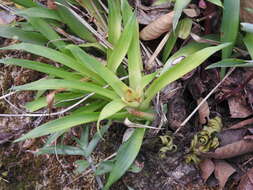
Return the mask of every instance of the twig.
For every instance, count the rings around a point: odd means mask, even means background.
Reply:
[[[155,57],[156,59],[159,53],[160,53],[168,39],[169,38],[170,32],[168,32],[164,37],[160,43],[159,44],[155,51],[149,59],[147,65],[148,68],[146,69],[152,69],[153,67],[153,63],[155,59]]]
[[[0,97],[0,100],[5,99],[10,96],[13,95],[19,91],[13,91],[15,92],[11,92]]]
[[[235,69],[235,67],[231,68],[230,70],[222,80],[212,89],[209,93],[199,104],[189,116],[181,123],[180,127],[176,130],[174,134],[178,133],[181,129],[192,117],[198,110],[202,105],[203,103],[207,101],[207,100],[218,88],[227,78]]]

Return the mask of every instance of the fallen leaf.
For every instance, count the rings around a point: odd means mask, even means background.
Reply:
[[[252,13],[244,8],[253,8],[253,1],[247,0],[241,0],[240,3],[240,17],[243,22],[246,22],[253,23],[253,13]]]
[[[163,15],[151,23],[141,30],[140,34],[140,38],[143,40],[151,40],[156,39],[162,35],[162,34],[171,30],[172,29],[172,25],[174,13],[174,11],[171,11],[171,12],[164,15]]]
[[[219,182],[219,188],[222,189],[224,188],[226,183],[229,178],[236,170],[229,164],[225,161],[216,160],[215,163],[215,169],[214,174],[216,178]]]
[[[204,101],[204,102],[200,107],[198,111],[199,115],[199,123],[203,125],[204,124],[206,123],[209,117],[210,113],[209,107],[207,101]],[[202,97],[198,99],[197,102],[198,106],[202,101],[203,99]]]
[[[16,18],[16,16],[11,14],[11,13],[4,11],[0,11],[0,25],[9,24],[13,22]]]
[[[243,177],[242,175],[238,188],[238,190],[252,190],[253,188],[253,168],[251,168]]]
[[[246,134],[247,133],[247,129],[240,129],[234,130],[228,129],[226,130],[225,130],[217,134],[218,138],[219,138],[220,146],[224,146],[232,143],[243,139],[243,138]]]
[[[228,101],[230,112],[231,118],[245,118],[249,116],[253,113],[245,98],[244,98],[237,96],[236,97],[232,97],[228,99]]]
[[[228,128],[231,129],[238,129],[244,127],[253,123],[253,118],[249,118],[251,119],[247,119],[242,121],[235,124]]]
[[[199,167],[201,172],[201,176],[204,180],[205,183],[207,180],[211,175],[214,171],[215,170],[215,166],[212,160],[208,159],[206,159],[202,160],[199,164]]]
[[[202,156],[209,158],[221,159],[225,159],[234,157],[251,152],[253,151],[253,141],[241,140],[221,147],[216,149],[214,152],[210,152],[202,153]]]
[[[196,17],[200,15],[200,11],[199,11],[195,9],[191,8],[192,9],[184,9],[183,11],[188,17],[192,18]]]

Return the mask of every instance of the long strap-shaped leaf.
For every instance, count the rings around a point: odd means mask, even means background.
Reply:
[[[130,44],[132,40],[133,33],[135,25],[135,17],[133,14],[132,17],[130,17],[128,22],[120,37],[120,38],[117,43],[113,48],[113,50],[111,54],[108,59],[107,66],[111,71],[116,72],[119,66],[123,60],[129,48]]]
[[[155,95],[157,93],[170,83],[178,79],[198,66],[203,62],[210,56],[216,52],[230,45],[230,43],[224,43],[226,44],[217,45],[219,46],[205,48],[191,55],[182,60],[180,63],[175,65],[168,70],[164,73],[152,83],[146,92],[146,98],[142,104],[143,108],[147,108],[150,103],[150,102]]]
[[[134,132],[128,141],[121,146],[119,151],[117,154],[116,158],[116,162],[112,169],[106,184],[103,190],[108,190],[112,184],[116,182],[119,178],[121,178],[124,174],[129,168],[134,161],[139,152],[140,148],[142,144],[143,138],[145,131],[145,129],[141,128],[137,129],[136,128]]]
[[[124,97],[125,94],[129,88],[120,80],[119,79],[115,74],[96,59],[93,57],[92,57],[85,52],[79,47],[74,45],[70,45],[66,47],[66,48],[70,49],[73,55],[90,69],[95,72],[105,80],[115,91],[119,96]]]
[[[5,59],[0,59],[0,63],[15,65],[34,70],[54,76],[65,79],[70,80],[80,80],[82,77],[79,75],[72,73],[74,72],[69,72],[63,69],[55,67],[51,65],[35,61],[28,60],[22,59],[9,58]]]
[[[251,57],[252,60],[253,58],[253,34],[251,33],[247,33],[243,40],[246,46]]]
[[[121,21],[122,19],[120,11],[120,0],[108,0],[109,13],[108,16],[108,40],[113,46],[114,47],[117,43],[120,37],[121,33]],[[109,48],[108,49],[108,55],[107,55],[109,58],[113,50]]]
[[[227,47],[222,50],[222,59],[229,58],[232,52],[233,47],[237,37],[239,25],[240,7],[240,0],[224,0],[224,5],[222,21],[221,32],[221,41],[224,42],[231,42],[231,45]],[[225,72],[225,68],[224,67],[221,71],[221,75],[224,76]]]
[[[40,33],[36,32],[29,31],[25,31],[20,28],[11,26],[2,26],[1,24],[0,31],[0,36],[6,38],[10,38],[17,39],[24,42],[36,44],[41,45],[46,44],[48,40],[42,35]]]
[[[59,89],[64,88],[71,89],[75,89],[82,90],[88,92],[93,92],[97,94],[101,95],[110,99],[118,98],[118,96],[112,91],[101,87],[97,85],[86,82],[82,82],[76,81],[75,82],[66,80],[56,79],[43,79],[31,83],[19,86],[14,87],[15,90],[42,90]]]
[[[98,132],[99,130],[100,121],[101,121],[115,114],[125,107],[128,106],[120,99],[116,99],[112,101],[105,106],[102,110],[100,114],[98,119],[97,124]]]
[[[21,44],[16,44],[1,48],[0,49],[17,50],[23,50],[33,54],[48,58],[54,61],[62,64],[79,72],[85,76],[87,76],[93,79],[101,84],[104,84],[104,82],[101,78],[100,76],[90,70],[81,63],[77,62],[76,60],[69,56],[53,49],[38,45],[31,44],[27,43],[19,43]]]
[[[34,28],[35,29],[38,31],[48,39],[50,43],[51,43],[60,50],[62,50],[65,46],[66,45],[64,41],[61,38],[53,29],[46,21],[40,18],[27,17],[29,18],[28,20]]]
[[[192,1],[190,0],[176,0],[175,6],[174,9],[175,13],[173,19],[173,30],[175,30],[179,21],[179,19],[181,16],[183,9]]]
[[[98,117],[99,117],[99,113],[88,113],[82,112],[80,113],[72,114],[68,116],[55,120],[51,121],[40,126],[34,129],[28,133],[22,136],[18,139],[13,142],[16,142],[22,141],[24,140],[39,137],[57,132],[68,129],[75,126],[92,122],[97,121]],[[122,119],[126,117],[129,117],[129,114],[125,112],[121,112],[123,113],[119,113],[113,116],[114,119]]]

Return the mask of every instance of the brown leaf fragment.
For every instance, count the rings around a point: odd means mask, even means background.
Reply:
[[[200,107],[198,111],[199,115],[199,123],[203,125],[204,124],[206,123],[209,117],[210,113],[209,107],[207,101],[204,101],[204,102]],[[203,99],[202,97],[198,99],[197,102],[198,106],[202,101]]]
[[[249,118],[251,119],[247,119],[235,124],[228,128],[231,129],[238,129],[244,127],[248,125],[253,124],[253,118]]]
[[[205,183],[214,171],[215,170],[215,166],[212,160],[208,159],[206,159],[202,160],[199,164],[199,167],[201,172],[201,176],[203,179]]]
[[[253,114],[253,113],[245,98],[240,97],[236,96],[238,97],[232,97],[228,99],[228,101],[230,112],[232,118],[245,118]]]
[[[240,141],[235,142],[218,148],[213,152],[202,153],[202,156],[209,158],[221,159],[225,159],[234,157],[251,152],[253,151],[253,141],[240,140]]]
[[[243,177],[242,175],[238,188],[238,190],[252,190],[253,188],[253,168],[251,168]]]
[[[55,4],[55,0],[47,0],[47,6],[49,9],[53,9],[53,10],[57,9],[57,5]]]
[[[224,188],[226,183],[231,175],[236,171],[232,166],[225,161],[217,160],[215,162],[215,169],[214,174],[216,178],[219,182],[219,188],[222,189]]]
[[[9,24],[13,22],[16,18],[16,16],[11,14],[11,13],[4,11],[0,11],[0,25]]]
[[[171,11],[171,12],[160,17],[148,25],[144,28],[142,30],[140,33],[140,38],[143,40],[151,40],[155,39],[159,37],[164,33],[170,31],[172,27],[173,18],[174,14],[174,11]]]
[[[253,1],[249,0],[241,0],[240,3],[240,16],[242,21],[245,22],[253,23],[253,13],[252,13],[244,8],[253,8]]]
[[[219,138],[220,146],[224,146],[235,142],[243,139],[246,134],[248,130],[246,129],[238,129],[234,130],[226,129],[228,130],[223,130],[223,131],[217,134],[218,138]]]
[[[200,15],[200,11],[199,11],[195,9],[191,8],[192,9],[184,9],[183,11],[188,17],[192,18],[196,17]]]

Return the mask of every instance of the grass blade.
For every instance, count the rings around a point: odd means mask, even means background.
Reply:
[[[210,56],[216,52],[230,45],[230,43],[224,43],[226,44],[217,45],[219,46],[205,48],[189,56],[184,59],[178,64],[175,65],[168,70],[164,73],[152,83],[146,92],[146,98],[143,103],[143,108],[147,108],[150,103],[150,102],[155,95],[155,94],[161,90],[167,85],[172,82],[178,79],[198,66]]]
[[[243,40],[243,41],[245,44],[251,57],[252,60],[253,58],[253,34],[251,33],[247,33]]]
[[[31,83],[19,86],[14,87],[13,89],[18,90],[48,90],[65,88],[69,89],[73,89],[82,90],[86,92],[93,92],[97,94],[101,95],[110,99],[118,98],[118,97],[113,91],[106,89],[94,84],[86,82],[82,82],[76,81],[75,82],[66,80],[58,79],[42,79]]]
[[[57,77],[69,80],[79,81],[79,80],[83,77],[72,72],[69,72],[63,69],[55,67],[51,65],[35,61],[28,60],[22,59],[8,58],[6,59],[0,59],[0,63],[8,64],[11,65],[15,65],[30,69],[31,69]]]
[[[9,26],[5,26],[1,25],[0,30],[0,36],[6,38],[17,39],[24,42],[31,43],[35,44],[42,45],[46,44],[48,40],[42,35],[39,33],[38,32],[26,31],[20,28],[16,27]]]
[[[251,61],[244,60],[240,59],[224,59],[218,62],[208,66],[207,68],[206,66],[206,69],[210,69],[219,67],[223,68],[223,67],[227,68],[225,67],[253,67],[253,62]]]
[[[232,53],[232,50],[237,37],[239,25],[240,7],[240,0],[224,0],[224,5],[222,21],[221,32],[221,42],[231,42],[231,45],[227,47],[222,50],[222,59],[229,58]],[[225,74],[225,68],[221,70],[221,76],[224,76]]]
[[[183,10],[191,1],[192,0],[176,0],[175,6],[174,7],[174,11],[175,13],[173,19],[173,30],[175,31],[176,28],[180,18]]]
[[[95,73],[88,69],[85,65],[81,63],[76,61],[76,60],[69,56],[53,49],[42,46],[26,43],[19,43],[21,44],[16,44],[1,48],[0,49],[17,50],[21,50],[26,51],[33,54],[40,56],[45,57],[54,61],[62,64],[79,72],[85,76],[87,76],[99,83],[103,85],[104,83],[103,79]]]
[[[74,45],[70,45],[66,47],[72,52],[72,53],[76,58],[78,60],[87,66],[87,67],[95,72],[105,80],[115,91],[118,95],[122,97],[125,95],[129,88],[111,71],[96,59],[93,57],[92,57],[85,52],[79,47]]]
[[[83,156],[84,153],[83,150],[77,147],[70,146],[64,145],[59,145],[55,146],[49,146],[39,149],[39,150],[36,154],[40,155],[41,154],[49,154],[66,155],[74,155]]]
[[[123,31],[121,36],[116,45],[114,46],[113,51],[109,57],[108,60],[107,67],[112,71],[115,73],[123,60],[129,48],[130,44],[131,43],[134,29],[136,20],[135,16],[133,15],[129,20],[124,30]]]
[[[127,142],[126,142],[121,146],[119,151],[116,157],[116,162],[110,174],[107,182],[103,190],[108,190],[112,184],[116,182],[119,178],[121,178],[128,169],[132,164],[134,161],[136,157],[139,152],[140,148],[142,144],[143,138],[145,131],[145,129],[139,128],[140,129],[135,129],[135,130],[133,134]]]

